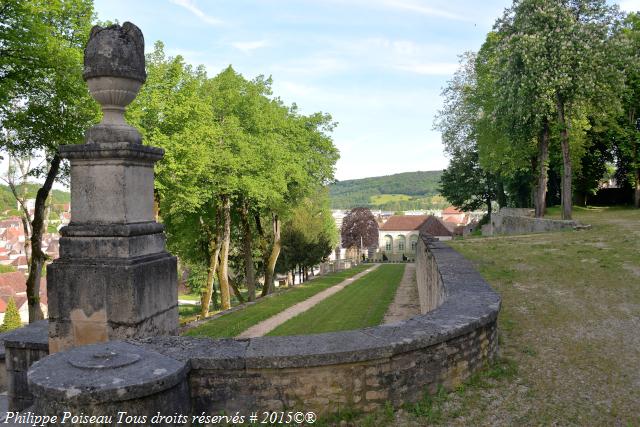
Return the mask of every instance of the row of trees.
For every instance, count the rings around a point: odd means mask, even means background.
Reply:
[[[191,67],[180,57],[167,57],[160,42],[147,57],[147,82],[127,112],[127,120],[142,131],[145,143],[165,148],[165,158],[157,165],[155,191],[158,219],[165,223],[169,249],[179,257],[181,268],[189,273],[189,281],[194,290],[202,291],[202,314],[206,316],[211,300],[219,296],[221,308],[229,308],[231,291],[241,300],[240,285],[247,286],[249,301],[257,297],[259,277],[263,278],[262,296],[272,291],[276,266],[285,272],[317,263],[332,249],[338,237],[327,229],[328,202],[321,188],[332,180],[338,153],[329,135],[335,125],[328,114],[301,115],[295,104],[289,107],[271,94],[271,80],[261,76],[249,81],[229,67],[214,77],[208,77],[203,67]],[[35,214],[30,221],[31,258],[27,288],[31,322],[42,317],[38,302],[40,276],[46,256],[40,249],[46,200],[56,179],[66,179],[68,172],[57,153],[58,145],[82,143],[84,131],[98,120],[98,109],[81,78],[83,51],[94,17],[92,0],[6,0],[0,6],[0,124],[2,130],[2,151],[14,157],[44,157],[44,163],[29,174],[46,180],[37,193]],[[299,259],[297,244],[307,248],[307,258]]]
[[[147,59],[147,82],[128,110],[127,119],[140,129],[147,144],[165,148],[165,159],[159,163],[156,172],[156,197],[161,220],[166,224],[169,248],[189,271],[191,287],[202,293],[202,315],[207,316],[211,299],[217,296],[214,282],[218,282],[221,309],[229,309],[231,292],[241,301],[240,284],[246,285],[250,302],[256,298],[257,277],[263,277],[262,297],[273,291],[274,274],[282,248],[282,224],[292,225],[300,205],[304,204],[332,179],[338,153],[328,134],[334,126],[328,114],[301,115],[295,105],[289,107],[271,95],[271,80],[261,76],[249,81],[229,67],[213,78],[209,78],[202,67],[195,68],[185,63],[181,57],[165,57],[162,43],[157,43]]]
[[[609,167],[615,167],[615,178],[620,185],[634,188],[636,206],[640,206],[640,168],[638,135],[635,127],[640,90],[640,17],[636,14],[622,15],[616,6],[610,6],[603,0],[516,0],[497,21],[479,51],[462,54],[460,67],[443,92],[444,106],[435,120],[435,128],[441,131],[445,149],[452,162],[442,178],[442,192],[452,203],[465,209],[474,209],[496,200],[500,206],[535,207],[536,217],[543,217],[547,204],[560,200],[563,218],[571,219],[574,196],[594,194]]]

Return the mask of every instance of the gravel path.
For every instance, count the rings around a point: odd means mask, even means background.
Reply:
[[[410,318],[420,314],[420,307],[415,273],[416,269],[414,262],[406,265],[403,277],[398,287],[394,300],[388,309],[383,320],[383,324],[396,323]]]
[[[288,308],[281,312],[251,327],[236,337],[238,338],[250,338],[263,336],[293,317],[309,309],[328,297],[340,291],[350,284],[377,268],[380,264],[374,264],[372,267],[325,290],[320,292],[313,296]]]

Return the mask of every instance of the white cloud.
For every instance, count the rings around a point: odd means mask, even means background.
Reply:
[[[458,67],[458,63],[439,63],[436,62],[432,63],[426,63],[410,64],[398,65],[394,67],[400,70],[423,75],[444,76],[453,75]]]
[[[249,53],[254,50],[262,48],[268,46],[268,42],[265,40],[260,40],[256,41],[240,42],[235,42],[231,43],[231,46],[245,53]]]
[[[193,0],[170,0],[170,2],[186,9],[195,15],[199,18],[204,22],[211,25],[222,25],[224,22],[218,18],[208,15],[204,12],[197,6]]]
[[[441,9],[427,6],[420,3],[421,2],[406,0],[408,1],[390,0],[382,0],[382,4],[391,8],[404,10],[432,17],[443,18],[460,21],[469,21],[469,18],[458,14]]]
[[[633,12],[640,11],[640,0],[624,0],[619,3],[619,5],[621,10],[628,12]]]

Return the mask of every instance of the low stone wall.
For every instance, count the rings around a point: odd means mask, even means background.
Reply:
[[[436,259],[432,250],[429,250],[429,244],[436,241],[422,234],[418,241],[416,252],[416,279],[420,303],[421,313],[425,314],[439,306],[444,300],[445,296],[444,287]]]
[[[557,220],[541,218],[537,218],[526,216],[503,214],[501,209],[501,212],[492,215],[490,224],[486,224],[482,229],[482,234],[486,236],[506,234],[516,234],[539,233],[557,231],[569,229],[573,229],[579,224],[575,221],[565,220]]]
[[[27,385],[27,374],[30,367],[36,362],[49,354],[48,335],[48,322],[43,320],[15,330],[5,333],[2,338],[4,342],[8,401],[8,410],[13,411],[21,411],[33,404],[33,396]]]
[[[140,414],[158,408],[155,387],[143,387],[135,378],[138,370],[156,372],[157,360],[174,360],[183,364],[173,369],[185,376],[185,385],[179,389],[188,394],[191,414],[211,414],[290,409],[328,413],[343,408],[371,411],[390,401],[395,406],[419,400],[425,390],[434,392],[440,383],[450,389],[461,383],[479,367],[493,358],[497,350],[497,318],[500,307],[500,299],[467,260],[443,243],[422,240],[417,257],[419,282],[426,292],[426,306],[433,306],[433,310],[403,322],[358,330],[305,336],[263,337],[242,340],[228,339],[218,340],[194,337],[159,337],[126,341],[128,345],[141,347],[140,352],[124,351],[133,360],[124,367],[105,368],[100,375],[100,384],[115,384],[123,378],[138,385],[137,393],[128,402],[129,390],[113,386],[94,402],[90,396],[81,401],[66,402],[64,396],[89,396],[95,391],[84,379],[83,367],[71,368],[66,359],[73,361],[77,355],[55,354],[36,363],[29,371],[30,390],[35,396],[35,408],[64,408],[66,403],[78,411],[90,414],[95,408],[132,407]],[[90,346],[95,355],[82,354],[86,360],[117,352],[119,344],[112,342]],[[64,378],[54,382],[47,373],[56,370],[57,363],[66,365]],[[119,402],[115,407],[104,400],[105,395],[118,396]],[[174,392],[175,387],[161,392]],[[46,330],[39,333],[46,339]]]

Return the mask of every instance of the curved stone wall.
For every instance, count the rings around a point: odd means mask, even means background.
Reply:
[[[418,282],[422,284],[421,296],[434,310],[403,322],[358,330],[305,336],[263,337],[244,340],[217,340],[189,337],[162,337],[143,340],[144,345],[166,355],[190,362],[191,368],[189,379],[194,413],[247,410],[270,410],[293,408],[326,413],[344,406],[369,411],[389,401],[396,405],[420,399],[425,389],[435,391],[438,384],[453,388],[468,377],[475,370],[494,357],[497,349],[497,318],[501,300],[468,261],[444,243],[430,242],[425,238],[419,243],[418,264]]]
[[[211,414],[286,409],[295,409],[320,413],[335,412],[341,407],[370,411],[389,401],[396,405],[420,399],[425,389],[434,392],[439,384],[451,389],[470,376],[472,372],[494,357],[497,350],[497,318],[500,307],[500,299],[467,260],[445,244],[423,239],[419,246],[418,261],[418,280],[422,287],[421,299],[436,307],[431,311],[402,322],[359,330],[304,336],[264,337],[241,340],[229,339],[217,340],[193,337],[160,337],[127,341],[143,348],[146,353],[157,353],[185,363],[192,414]],[[35,394],[36,408],[39,400],[51,399],[47,386],[60,391],[61,384],[39,383],[37,375],[30,375],[30,390]],[[136,398],[135,407],[144,410],[144,400],[149,398],[150,408],[156,404],[152,394],[142,399]],[[70,378],[64,387],[80,391],[83,387]],[[118,377],[118,371],[105,372],[104,382],[109,382],[107,376]],[[92,408],[76,408],[90,414]],[[50,357],[33,366],[35,370]],[[106,343],[90,347],[110,346]]]

